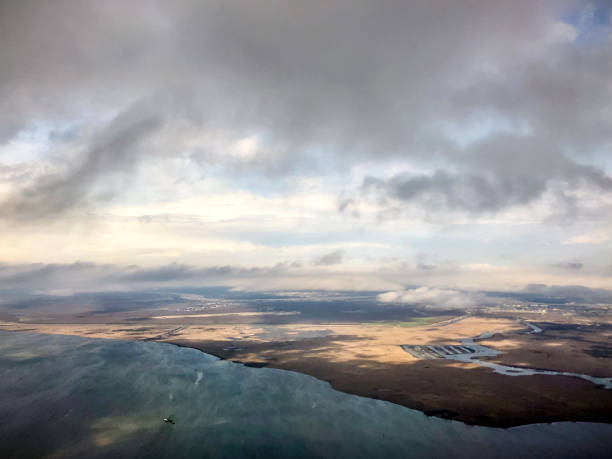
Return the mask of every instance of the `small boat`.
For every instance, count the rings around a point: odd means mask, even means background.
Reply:
[[[170,417],[166,418],[165,418],[162,420],[166,423],[175,424],[175,421]]]

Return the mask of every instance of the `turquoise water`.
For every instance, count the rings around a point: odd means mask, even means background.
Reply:
[[[251,457],[385,457],[514,457],[609,457],[612,450],[612,425],[584,423],[561,423],[526,426],[507,430],[470,426],[457,422],[428,417],[419,412],[389,403],[337,392],[326,383],[298,373],[265,368],[251,368],[218,359],[195,350],[159,343],[85,339],[77,337],[0,332],[0,458],[42,457],[138,457],[147,458],[216,457],[232,458]],[[171,415],[177,424],[166,424],[161,419]]]

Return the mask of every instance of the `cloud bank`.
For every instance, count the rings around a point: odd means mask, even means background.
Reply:
[[[594,42],[587,49],[573,45],[580,31],[576,25],[560,20],[580,5],[552,0],[505,2],[475,1],[468,5],[445,1],[389,2],[373,5],[368,2],[252,2],[240,5],[218,1],[168,3],[139,1],[94,3],[9,1],[2,6],[2,52],[4,69],[1,88],[3,139],[8,141],[33,122],[76,123],[75,132],[84,140],[79,162],[56,178],[44,177],[41,184],[23,189],[2,206],[2,216],[14,218],[47,212],[51,217],[80,202],[78,198],[101,180],[120,172],[129,173],[146,157],[139,146],[150,139],[149,152],[172,158],[187,152],[200,164],[228,164],[229,157],[215,152],[220,138],[238,145],[240,167],[273,174],[293,174],[304,168],[351,165],[375,157],[403,157],[426,163],[432,154],[445,164],[424,175],[405,172],[389,178],[367,176],[363,185],[401,203],[422,201],[478,213],[536,200],[555,180],[563,190],[581,183],[605,191],[612,190],[612,179],[595,165],[586,165],[566,153],[596,149],[611,141],[607,116],[612,98],[608,86],[612,60],[610,47]],[[453,130],[476,130],[471,125],[461,126],[460,119],[477,125],[484,117],[483,140],[467,145],[452,134]],[[326,164],[320,162],[315,150],[325,150]],[[115,119],[100,126],[96,117]],[[89,123],[82,114],[86,113],[97,122]],[[52,127],[49,139],[59,137]]]
[[[474,292],[468,292],[450,289],[423,287],[413,289],[394,291],[383,293],[378,295],[378,300],[383,303],[404,303],[413,305],[424,306],[431,308],[450,309],[468,309],[492,303],[492,299],[480,293]]]

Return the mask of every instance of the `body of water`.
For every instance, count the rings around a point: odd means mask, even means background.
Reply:
[[[333,390],[328,383],[294,372],[265,368],[252,368],[219,359],[195,350],[160,343],[86,339],[79,337],[0,332],[0,456],[4,458],[53,457],[231,458],[252,457],[416,458],[545,457],[609,457],[612,450],[612,425],[587,423],[559,423],[524,426],[508,430],[473,426],[423,415],[419,412],[386,402],[346,394]],[[171,415],[176,424],[162,422]]]

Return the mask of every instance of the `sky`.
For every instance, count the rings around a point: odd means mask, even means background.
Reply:
[[[220,285],[241,289],[336,289],[389,291],[388,298],[404,298],[409,287],[426,296],[460,289],[520,291],[534,285],[612,289],[612,2],[563,0],[283,1],[3,1],[0,9],[0,289],[18,288],[61,295],[77,291]]]

